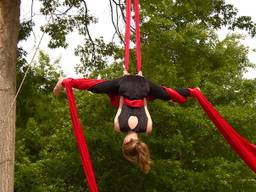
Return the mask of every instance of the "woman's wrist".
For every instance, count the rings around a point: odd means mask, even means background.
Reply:
[[[64,88],[62,84],[64,78],[60,78],[57,83],[55,87],[54,88],[53,92],[54,96],[58,96],[60,93]]]

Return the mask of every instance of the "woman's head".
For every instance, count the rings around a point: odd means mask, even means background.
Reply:
[[[140,141],[138,137],[134,136],[134,134],[131,136],[128,134],[124,140],[122,147],[122,151],[125,158],[130,162],[137,165],[144,173],[148,173],[149,172],[151,167],[150,166],[151,162],[150,157],[150,153],[148,147],[144,142]]]

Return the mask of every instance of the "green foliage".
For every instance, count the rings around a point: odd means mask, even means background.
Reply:
[[[149,109],[153,118],[154,126],[153,132],[150,137],[142,134],[142,138],[150,147],[153,163],[151,172],[146,175],[130,164],[122,157],[121,148],[123,135],[115,133],[113,129],[113,120],[116,109],[110,106],[107,96],[97,95],[87,92],[76,91],[77,105],[94,168],[95,173],[100,191],[123,192],[127,191],[142,192],[155,192],[226,191],[244,191],[252,192],[256,190],[256,182],[254,174],[250,170],[231,149],[194,100],[190,99],[186,104],[179,106],[170,102],[156,101],[149,103]],[[157,83],[172,87],[189,87],[200,86],[202,91],[216,107],[223,116],[238,132],[252,142],[256,142],[255,128],[256,122],[255,103],[256,95],[255,80],[246,80],[241,77],[247,67],[254,67],[247,59],[248,49],[239,43],[241,36],[236,34],[229,35],[222,42],[218,39],[215,30],[223,26],[246,28],[253,36],[255,26],[248,17],[237,17],[237,11],[232,5],[228,5],[220,0],[190,1],[180,0],[174,1],[141,0],[142,8],[142,40],[143,72],[145,76]],[[65,94],[53,99],[52,89],[58,78],[60,71],[55,67],[58,61],[52,63],[46,53],[41,52],[39,56],[39,62],[33,70],[29,73],[17,102],[17,126],[15,188],[15,192],[67,192],[83,191],[87,186],[73,134]],[[80,72],[91,72],[91,77],[96,77],[100,74],[104,78],[109,79],[119,77],[122,73],[122,61],[118,60],[123,56],[123,50],[99,40],[96,54],[97,60],[96,64],[92,66],[88,65],[92,59],[93,48],[86,40],[85,45],[78,48],[77,53],[81,58]],[[53,42],[64,46],[64,36],[70,32],[69,24],[74,22],[65,17],[60,16],[55,24],[64,23],[56,28],[48,28],[57,40]],[[66,4],[80,10],[82,1],[43,1],[43,13],[47,14]],[[22,78],[27,66],[21,56],[25,54],[20,48],[18,64],[18,83]],[[107,60],[109,56],[113,56],[116,60],[112,65],[108,66],[103,61]],[[135,67],[134,49],[132,53],[131,59],[132,71]],[[77,20],[75,26],[83,28]],[[85,16],[78,12],[80,16]]]
[[[96,22],[95,17],[88,15],[87,5],[85,0],[80,1],[78,0],[60,0],[62,1],[56,0],[50,0],[52,1],[44,0],[39,0],[42,4],[41,12],[45,15],[51,15],[53,21],[52,21],[42,28],[42,30],[49,34],[52,38],[49,44],[49,46],[53,48],[60,47],[67,47],[66,37],[69,33],[78,30],[79,33],[83,35],[88,35],[87,25],[91,22]]]
[[[112,57],[116,56],[114,54],[117,49],[115,45],[112,43],[104,43],[103,38],[99,38],[94,41],[96,45],[92,46],[91,47],[91,42],[88,40],[86,40],[84,45],[83,46],[79,45],[76,49],[75,51],[75,55],[80,57],[80,64],[76,69],[77,72],[84,75],[84,76],[88,76],[92,71],[97,72],[95,71],[103,70],[107,68],[108,61],[111,55]]]

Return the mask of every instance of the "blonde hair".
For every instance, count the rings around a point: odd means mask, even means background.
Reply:
[[[123,142],[122,148],[123,156],[130,162],[136,165],[146,174],[150,171],[151,167],[150,151],[149,150],[148,146],[143,142],[138,139],[131,139],[131,141],[125,144]]]

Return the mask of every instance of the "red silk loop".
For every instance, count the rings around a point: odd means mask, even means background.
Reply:
[[[140,25],[139,6],[139,0],[134,0],[134,5],[135,21],[136,39],[136,49],[137,67],[137,73],[139,73],[140,72],[142,67],[141,62],[141,54],[140,29]],[[129,63],[130,49],[129,51],[130,45],[130,35],[131,17],[131,0],[126,0],[126,23],[125,42],[125,70],[128,71],[129,69]]]
[[[144,105],[144,100],[130,100],[126,98],[124,98],[124,101],[123,99],[125,105],[126,105],[130,107],[136,107],[137,108],[145,106]]]

